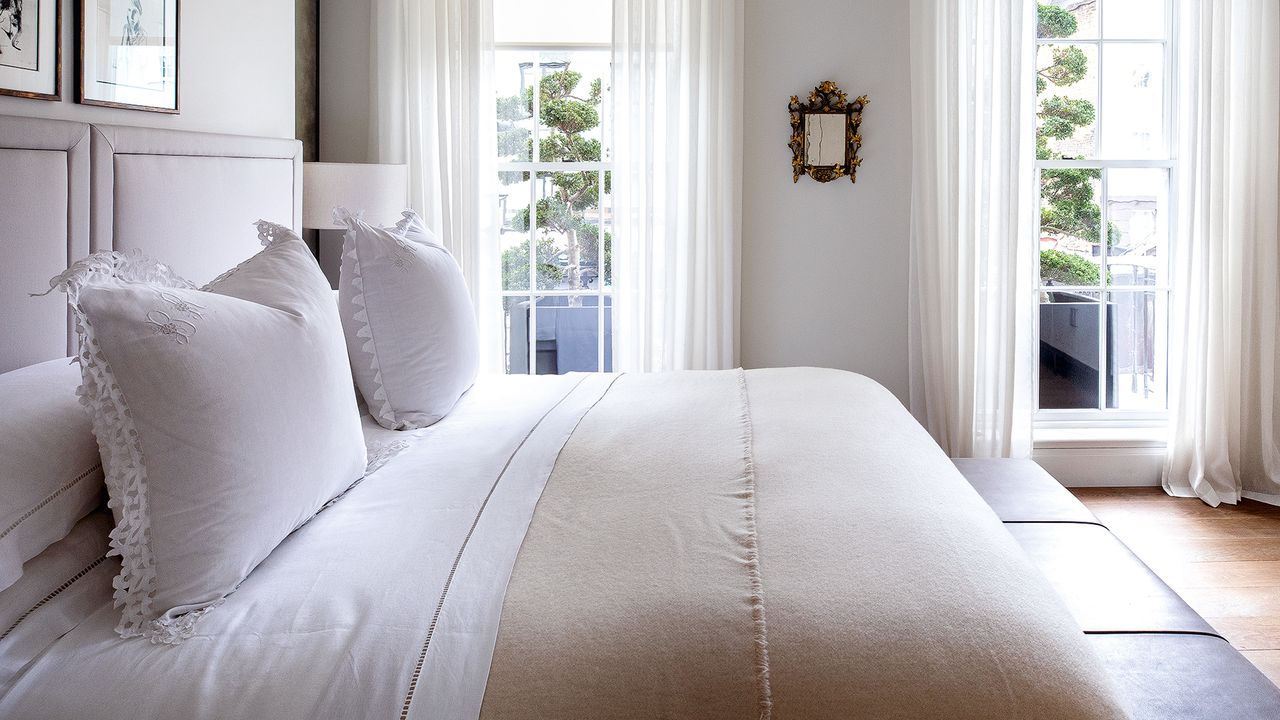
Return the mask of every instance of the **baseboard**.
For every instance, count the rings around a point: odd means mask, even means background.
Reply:
[[[1112,487],[1159,486],[1165,457],[1165,447],[1037,447],[1033,452],[1032,458],[1066,487]]]

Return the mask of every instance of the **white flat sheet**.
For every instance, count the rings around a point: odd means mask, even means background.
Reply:
[[[44,719],[98,717],[162,718],[461,717],[476,715],[486,679],[506,582],[535,505],[564,440],[615,378],[598,374],[557,377],[493,377],[475,386],[444,421],[413,434],[369,432],[369,445],[400,453],[281,544],[224,604],[201,621],[195,637],[176,647],[152,645],[138,639],[122,640],[112,631],[118,610],[105,605],[53,645],[23,673],[0,701],[0,717]]]

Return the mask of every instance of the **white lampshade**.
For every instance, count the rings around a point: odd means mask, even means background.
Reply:
[[[334,208],[342,207],[354,213],[362,213],[369,223],[389,225],[396,221],[407,205],[408,186],[407,165],[311,162],[304,164],[303,228],[316,229],[339,229],[345,226],[334,223],[332,215]]]

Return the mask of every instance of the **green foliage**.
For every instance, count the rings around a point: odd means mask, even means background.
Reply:
[[[1039,4],[1037,16],[1037,35],[1041,38],[1064,38],[1073,35],[1077,30],[1078,25],[1076,19],[1069,11],[1056,6]]]
[[[1041,170],[1041,193],[1043,204],[1041,211],[1041,232],[1054,235],[1076,237],[1097,245],[1100,241],[1101,210],[1096,202],[1093,182],[1100,179],[1102,170],[1094,168],[1063,168]],[[1108,245],[1114,245],[1120,236],[1118,229],[1109,222],[1108,229]]]
[[[503,281],[502,290],[529,290],[529,242],[526,238],[522,243],[503,251],[501,260]],[[543,236],[538,239],[537,276],[537,285],[539,290],[554,289],[563,278],[564,271],[557,262],[558,251],[552,238]]]
[[[1088,70],[1088,61],[1084,52],[1080,47],[1073,45],[1055,46],[1051,48],[1051,63],[1043,69],[1039,70],[1038,75],[1056,86],[1063,87],[1074,84],[1084,78]]]
[[[603,88],[601,79],[591,80],[584,95],[577,95],[582,81],[582,75],[566,67],[541,78],[538,85],[539,123],[546,130],[539,142],[537,161],[546,162],[592,162],[601,160],[602,150],[600,141],[584,135],[599,126]],[[569,257],[568,282],[571,289],[580,288],[580,272],[584,259],[593,263],[598,228],[585,217],[588,210],[598,207],[600,198],[599,175],[594,171],[556,172],[551,175],[552,193],[536,202],[536,227],[544,233],[539,242],[552,242],[546,234],[551,232],[564,234]],[[515,155],[532,160],[532,141],[527,130],[514,127],[515,122],[533,116],[533,88],[527,88],[522,95],[498,99],[499,135],[499,151],[505,155]],[[524,208],[512,218],[512,227],[517,230],[529,230],[530,208]],[[529,173],[508,172],[500,174],[500,181],[507,185],[529,180]],[[610,177],[606,172],[604,190],[608,192]],[[590,249],[585,246],[589,237]]]
[[[1043,250],[1040,254],[1040,270],[1041,276],[1044,280],[1066,285],[1095,285],[1099,283],[1100,274],[1098,266],[1086,259],[1079,256],[1054,250]]]
[[[1093,123],[1096,114],[1094,105],[1087,100],[1066,98],[1061,96],[1054,96],[1042,100],[1039,115],[1041,122],[1040,135],[1057,139],[1066,139],[1071,137],[1078,128]]]
[[[1049,235],[1078,238],[1094,245],[1101,243],[1101,209],[1095,197],[1094,184],[1101,176],[1100,169],[1046,169],[1041,171],[1041,233]],[[1035,153],[1040,160],[1055,158],[1048,139],[1065,140],[1072,138],[1079,129],[1092,124],[1096,117],[1096,108],[1091,101],[1055,95],[1040,98]],[[1082,49],[1074,45],[1052,46],[1049,64],[1038,71],[1036,82],[1037,96],[1042,96],[1051,86],[1059,88],[1071,86],[1083,80],[1088,72],[1088,61]],[[1046,250],[1041,253],[1041,277],[1065,283],[1086,285],[1095,284],[1099,281],[1097,266],[1083,258],[1056,250]],[[1071,36],[1077,29],[1077,21],[1070,12],[1055,6],[1038,4],[1038,36],[1044,38],[1062,38]],[[1118,239],[1119,234],[1112,224],[1107,229],[1108,247]]]

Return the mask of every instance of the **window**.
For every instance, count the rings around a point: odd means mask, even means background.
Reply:
[[[1167,337],[1170,284],[1170,199],[1175,167],[1170,152],[1170,10],[1167,0],[1047,0],[1038,4],[1036,47],[1036,179],[1039,208],[1036,238],[1039,254],[1039,278],[1036,289],[1038,344],[1038,422],[1160,419],[1167,407]]]
[[[500,218],[499,245],[506,371],[510,373],[553,374],[575,371],[608,371],[612,370],[611,159],[610,146],[611,4],[590,0],[496,0],[495,5],[495,72]]]

